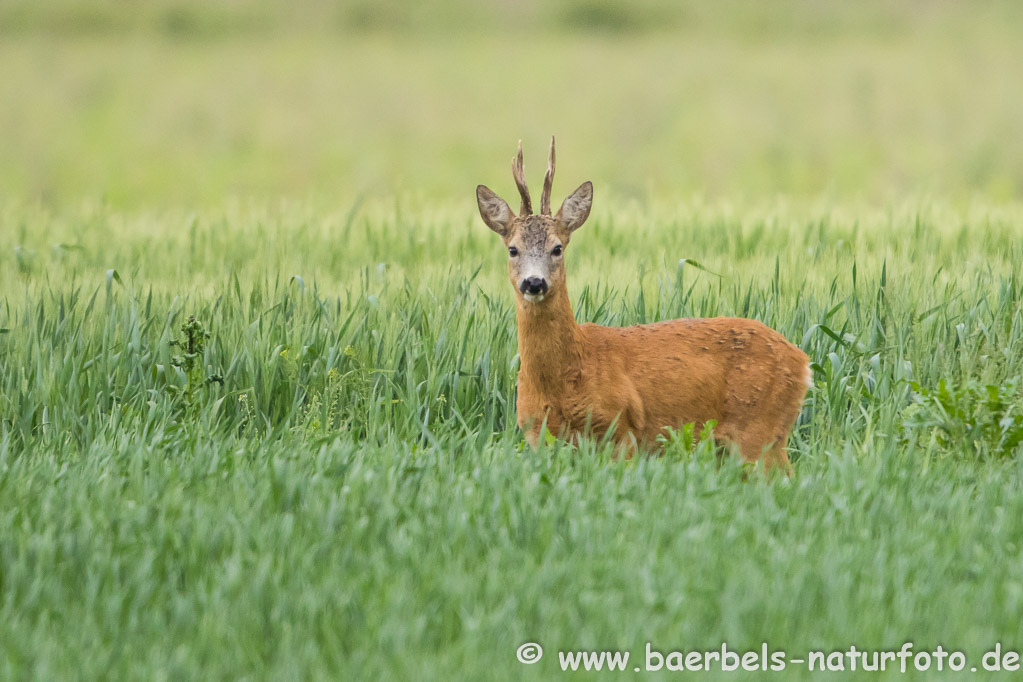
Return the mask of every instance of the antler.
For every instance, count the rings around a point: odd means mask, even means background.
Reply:
[[[552,135],[550,146],[548,163],[548,167],[545,175],[541,199],[541,215],[551,215],[551,208],[550,201],[555,169],[555,139]]]
[[[532,204],[525,178],[523,160],[522,143],[519,139],[517,157],[513,158],[512,165],[513,174],[521,199],[520,215],[524,216],[532,214]]]

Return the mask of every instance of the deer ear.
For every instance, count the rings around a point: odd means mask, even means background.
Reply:
[[[556,216],[557,223],[565,230],[570,233],[579,228],[585,221],[590,213],[593,197],[593,190],[592,183],[588,181],[578,187],[562,204]]]
[[[503,238],[507,237],[514,215],[506,202],[484,185],[478,185],[476,192],[478,205],[481,216],[490,229],[499,234]]]

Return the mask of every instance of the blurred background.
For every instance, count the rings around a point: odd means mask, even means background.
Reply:
[[[57,206],[95,200],[116,207],[209,205],[231,198],[294,198],[347,206],[355,197],[415,196],[422,202],[472,201],[474,185],[484,182],[506,196],[514,194],[509,165],[518,138],[524,141],[528,179],[538,189],[550,134],[559,136],[558,196],[589,178],[608,193],[643,202],[694,197],[741,202],[782,196],[885,203],[908,195],[1014,202],[1023,193],[1023,4],[1017,1],[737,0],[710,3],[691,0],[439,0],[419,3],[384,0],[286,2],[282,0],[46,0],[0,0],[0,193],[11,200]]]

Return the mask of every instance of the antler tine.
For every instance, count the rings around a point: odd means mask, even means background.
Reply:
[[[550,202],[555,168],[555,139],[552,134],[549,153],[548,167],[545,175],[541,199],[541,215],[551,215],[551,206]]]
[[[532,204],[525,178],[523,160],[522,143],[519,139],[517,156],[512,161],[513,176],[515,180],[521,199],[520,215],[532,215]]]

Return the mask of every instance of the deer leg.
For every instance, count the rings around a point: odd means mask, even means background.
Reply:
[[[620,459],[631,460],[635,455],[639,448],[639,444],[636,435],[631,431],[626,431],[621,438],[617,438],[617,444],[615,450],[615,460]]]
[[[769,473],[773,470],[778,469],[782,471],[788,476],[792,476],[792,468],[787,453],[786,444],[788,433],[786,432],[768,446],[764,451],[762,457],[765,473]]]
[[[771,437],[765,434],[764,430],[750,427],[739,440],[739,447],[745,460],[762,462],[765,473],[777,469],[784,471],[787,475],[791,475],[791,466],[787,454],[786,444],[788,433],[788,429]]]
[[[742,433],[727,423],[720,423],[714,427],[714,437],[719,460],[727,455],[734,455],[739,454],[745,459],[749,459],[746,455],[746,450],[742,445]]]
[[[788,431],[775,435],[773,439],[766,435],[768,431],[756,424],[750,424],[743,428],[736,428],[729,424],[724,424],[715,429],[715,436],[717,440],[723,442],[725,452],[739,453],[745,462],[762,462],[765,472],[778,468],[790,475],[791,469],[785,445],[787,439]]]
[[[538,449],[539,439],[539,430],[535,429],[530,430],[525,432],[524,438],[529,447],[534,450]]]

